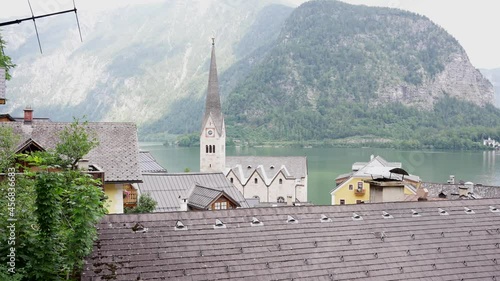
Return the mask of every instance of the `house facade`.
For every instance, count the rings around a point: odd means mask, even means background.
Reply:
[[[129,123],[90,122],[85,125],[83,125],[89,134],[94,134],[100,144],[83,157],[86,161],[81,162],[80,167],[87,171],[96,170],[104,174],[102,187],[108,199],[106,205],[109,213],[124,213],[124,199],[126,199],[127,190],[136,190],[135,183],[143,182],[138,162],[138,152],[137,129],[135,124]],[[32,114],[25,115],[25,120],[21,121],[5,122],[0,122],[0,126],[12,128],[13,132],[20,137],[19,145],[17,150],[30,151],[54,149],[59,141],[59,135],[62,130],[72,123],[64,123],[45,121],[39,121],[31,116]],[[26,116],[31,117],[31,119],[26,119]]]
[[[307,157],[269,157],[243,156],[241,157],[226,157],[226,162],[228,166],[225,172],[226,178],[242,193],[245,198],[255,198],[262,202],[274,202],[278,203],[293,202],[307,202]]]
[[[0,67],[0,104],[5,104],[6,102],[6,72],[4,68]]]
[[[387,176],[396,179],[400,179],[404,184],[404,195],[416,195],[416,190],[420,185],[420,179],[418,176],[410,175],[401,177],[396,174],[391,175],[388,171],[395,168],[401,168],[401,163],[397,162],[389,162],[379,156],[374,157],[372,156],[369,162],[357,162],[352,165],[352,172],[338,176],[336,179],[336,186],[331,192],[331,205],[357,204],[370,202],[370,183],[369,181],[375,178]]]

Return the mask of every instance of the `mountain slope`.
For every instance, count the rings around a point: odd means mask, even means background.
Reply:
[[[253,133],[257,139],[307,140],[337,138],[359,135],[371,135],[400,139],[409,139],[411,134],[400,122],[403,115],[422,121],[422,126],[428,126],[422,118],[431,114],[422,112],[435,111],[435,105],[444,100],[462,107],[462,101],[471,102],[470,107],[480,111],[487,106],[489,121],[479,120],[476,125],[471,118],[461,126],[486,126],[500,124],[499,113],[489,108],[493,97],[492,85],[470,63],[464,50],[453,37],[424,17],[400,10],[351,5],[335,1],[312,1],[299,6],[287,20],[274,47],[260,65],[253,68],[250,75],[238,85],[225,101],[228,128],[232,125],[236,127],[232,135],[241,138]],[[406,135],[394,131],[396,127],[403,127]],[[419,127],[419,122],[407,121],[409,125]]]
[[[282,24],[298,0],[248,1],[216,0],[177,0],[156,4],[147,4],[114,10],[95,15],[81,13],[80,18],[84,41],[80,43],[73,15],[54,17],[37,22],[44,51],[43,55],[39,54],[33,27],[27,24],[5,28],[2,33],[8,44],[6,51],[18,66],[13,72],[13,79],[8,84],[8,106],[0,110],[20,114],[23,107],[30,105],[34,108],[36,116],[48,116],[55,120],[71,120],[72,116],[86,115],[91,120],[118,121],[134,121],[142,125],[159,121],[164,128],[157,128],[179,133],[198,129],[199,120],[190,116],[201,113],[207,78],[211,36],[215,37],[220,72],[256,50],[264,47],[277,36]],[[245,74],[248,65],[226,78],[228,85],[234,84],[232,76],[238,77]]]
[[[495,98],[494,97],[496,107],[500,108],[500,68],[495,68],[497,69],[482,69],[480,70],[481,72],[493,85],[494,86]]]

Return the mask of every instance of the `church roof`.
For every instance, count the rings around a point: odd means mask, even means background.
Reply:
[[[350,205],[253,208],[213,211],[107,215],[98,225],[99,239],[91,254],[87,257],[81,280],[85,281],[110,279],[115,280],[293,280],[412,280],[500,280],[500,210],[500,199],[490,199],[416,202],[400,202]],[[144,227],[143,231],[133,231],[133,227],[138,224]],[[222,227],[213,226],[217,220]]]
[[[296,156],[275,157],[243,156],[234,156],[230,157],[226,157],[226,165],[229,169],[225,173],[226,175],[232,170],[238,179],[243,185],[247,183],[249,179],[254,173],[258,173],[266,183],[266,185],[270,185],[272,181],[280,172],[283,173],[286,178],[302,178],[306,177],[308,172],[307,167],[307,158],[304,156],[294,157]]]
[[[222,114],[218,80],[216,60],[215,53],[215,47],[213,42],[212,45],[211,60],[210,64],[208,86],[207,91],[205,111],[202,126],[202,131],[209,117],[211,117],[215,125],[215,127],[219,135],[222,134],[223,124],[223,119]]]

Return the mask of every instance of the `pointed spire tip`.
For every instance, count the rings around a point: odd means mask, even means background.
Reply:
[[[215,38],[214,37],[210,38],[212,39],[212,46],[216,45],[215,44]]]

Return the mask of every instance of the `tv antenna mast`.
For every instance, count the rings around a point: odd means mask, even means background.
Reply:
[[[0,27],[5,26],[16,24],[19,24],[24,21],[28,20],[32,20],[34,25],[35,30],[37,37],[39,48],[41,53],[43,53],[39,35],[36,23],[36,19],[53,16],[68,13],[74,12],[75,14],[77,24],[81,41],[82,42],[83,42],[80,25],[79,22],[75,0],[73,0],[73,9],[66,10],[47,14],[35,16],[31,5],[30,0],[27,0],[31,13],[32,16],[30,17],[4,22],[0,22]]]

